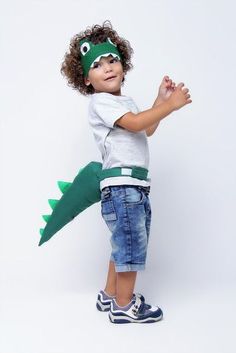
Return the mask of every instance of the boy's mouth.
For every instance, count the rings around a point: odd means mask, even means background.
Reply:
[[[117,76],[111,76],[106,79],[105,80],[105,81],[110,80],[116,77]]]

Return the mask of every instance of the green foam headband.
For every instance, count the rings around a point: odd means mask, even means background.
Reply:
[[[109,39],[111,38],[107,38],[106,42],[101,43],[97,44],[94,44],[86,38],[84,38],[84,39],[80,41],[81,63],[83,68],[83,73],[86,78],[90,69],[93,65],[95,61],[99,61],[102,56],[107,56],[111,55],[114,57],[118,57],[120,61],[121,59],[121,55],[117,48],[117,46]]]

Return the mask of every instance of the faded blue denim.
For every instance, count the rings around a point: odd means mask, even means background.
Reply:
[[[109,186],[104,188],[101,192],[101,213],[103,218],[112,234],[110,240],[112,249],[110,261],[114,261],[116,272],[123,272],[144,270],[145,268],[151,221],[151,207],[149,197],[150,187],[137,186],[133,185],[120,185],[118,186]]]

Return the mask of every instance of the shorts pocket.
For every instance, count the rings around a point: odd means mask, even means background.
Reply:
[[[141,204],[143,202],[144,196],[144,192],[137,187],[127,187],[125,190],[125,201],[127,205]]]
[[[109,187],[105,187],[101,192],[101,201],[110,199],[111,197],[111,191]]]
[[[116,212],[114,207],[113,202],[112,200],[101,201],[101,210],[102,216],[105,221],[113,221],[117,219],[117,217]]]

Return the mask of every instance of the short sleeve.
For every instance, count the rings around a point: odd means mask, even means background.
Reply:
[[[100,95],[100,97],[95,97],[97,98],[93,100],[92,104],[92,108],[95,114],[103,121],[104,125],[110,128],[113,128],[116,121],[117,120],[125,114],[131,111],[130,110],[129,108],[128,108],[115,98],[117,97],[115,96],[109,95]]]

